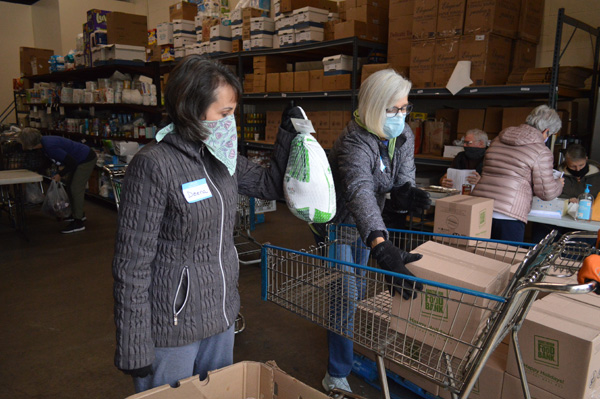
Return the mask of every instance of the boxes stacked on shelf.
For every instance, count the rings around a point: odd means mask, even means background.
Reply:
[[[232,52],[232,30],[231,26],[226,26],[219,24],[211,27],[210,32],[210,54],[217,54],[228,53]]]
[[[351,81],[353,62],[353,57],[341,54],[336,55],[323,58],[324,73],[323,82],[323,91],[346,90],[351,90]],[[356,68],[360,68],[359,64]]]
[[[436,43],[435,39],[429,39],[427,40],[413,40],[411,45],[410,66],[410,77],[414,87],[433,87],[433,77]]]
[[[263,16],[264,11],[259,9],[251,8],[242,8],[242,46],[244,51],[249,51],[252,47],[251,35],[252,25],[252,18],[255,18]]]
[[[410,65],[410,61],[412,34],[412,22],[414,10],[414,0],[407,1],[405,0],[391,0],[389,6],[389,21],[388,44],[388,61],[394,69],[401,73],[407,75],[408,69]]]
[[[277,135],[279,126],[281,122],[281,111],[267,111],[266,115],[265,136],[265,140],[268,142],[274,143]]]
[[[335,39],[356,36],[362,39],[382,43],[386,43],[388,39],[388,27],[389,0],[380,0],[376,1],[368,0],[358,0],[345,5],[345,22],[341,22],[335,26],[335,31],[334,35]]]
[[[275,24],[273,18],[263,17],[252,17],[251,20],[251,27],[250,31],[251,43],[251,49],[262,49],[273,48],[273,44],[275,32]]]
[[[294,18],[293,12],[288,12],[286,13],[282,13],[275,18],[275,27],[277,34],[277,40],[279,47],[286,47],[295,45]]]
[[[160,61],[165,62],[170,61],[174,61],[175,57],[174,50],[174,27],[172,22],[164,22],[158,24],[156,29],[157,31],[157,44],[160,48]]]
[[[457,62],[459,61],[459,46],[460,42],[459,37],[446,37],[436,39],[435,44],[433,68],[433,86],[440,87],[445,87],[453,72]]]
[[[157,29],[148,29],[147,39],[148,41],[146,47],[146,62],[156,62],[154,61],[160,62],[160,47],[157,40]]]
[[[244,139],[251,141],[264,140],[265,138],[266,114],[262,113],[244,113]]]
[[[298,44],[305,44],[323,41],[324,39],[324,23],[328,21],[329,15],[329,10],[307,6],[293,11],[295,43]]]
[[[170,21],[172,22],[175,20],[185,20],[194,21],[197,14],[198,8],[196,4],[185,1],[181,1],[174,4],[169,7],[169,13]]]
[[[307,112],[307,116],[311,120],[316,132],[316,138],[323,148],[328,149],[332,147],[335,141],[351,117],[351,113],[348,111],[314,111],[312,112]]]
[[[254,73],[252,89],[253,92],[263,92],[267,91],[267,82],[271,82],[269,87],[271,91],[283,91],[280,86],[280,74],[286,71],[286,61],[284,58],[276,56],[255,56],[253,59],[253,67]]]
[[[184,57],[186,54],[185,46],[193,46],[197,41],[195,23],[195,21],[186,19],[176,19],[172,20],[173,28],[173,45],[176,59]]]
[[[20,72],[22,76],[28,76],[49,73],[49,59],[54,54],[54,50],[24,47],[20,47],[19,54],[20,52]]]
[[[219,18],[209,17],[204,17],[202,23],[202,34],[201,38],[202,38],[201,42],[209,42],[210,40],[211,28],[213,27],[221,24],[221,20]]]

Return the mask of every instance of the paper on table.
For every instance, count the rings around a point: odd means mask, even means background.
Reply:
[[[452,168],[447,168],[447,178],[453,180],[453,188],[458,190],[462,190],[463,184],[471,184],[467,181],[467,177],[476,171],[472,169],[461,170]]]
[[[458,61],[452,74],[446,86],[447,89],[454,95],[462,89],[472,84],[473,82],[470,77],[471,65],[471,61]]]

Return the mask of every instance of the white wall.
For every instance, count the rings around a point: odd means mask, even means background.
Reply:
[[[3,56],[2,62],[0,62],[0,112],[4,110],[13,100],[13,96],[12,79],[20,76],[20,64],[19,47],[34,47],[34,37],[32,27],[32,17],[31,8],[28,6],[4,2],[0,2],[0,35],[3,39],[0,42],[0,52]],[[15,123],[14,113],[4,121],[10,123]]]
[[[41,0],[31,7],[33,33],[34,37],[35,47],[55,50],[56,54],[61,54],[62,43],[61,42],[61,24],[59,10],[59,0]]]
[[[553,57],[557,17],[559,8],[564,8],[567,15],[595,27],[600,26],[600,3],[596,0],[545,0],[545,6],[541,40],[538,47],[537,62],[538,67],[551,66]],[[593,66],[593,50],[592,43],[588,34],[578,30],[573,37],[564,55],[561,59],[561,65],[568,66]],[[575,28],[566,25],[563,30],[561,49],[563,49]]]

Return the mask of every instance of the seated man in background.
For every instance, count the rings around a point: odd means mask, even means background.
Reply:
[[[473,185],[477,184],[481,177],[480,175],[483,167],[483,161],[488,141],[488,137],[487,133],[479,129],[472,129],[465,132],[464,143],[464,151],[457,154],[451,163],[450,168],[463,170],[470,169],[475,169],[474,173],[467,177],[468,182]],[[446,173],[440,179],[440,185],[447,188],[453,188],[453,180],[448,178]]]
[[[569,198],[571,202],[577,202],[577,197],[584,192],[587,184],[591,184],[590,191],[595,200],[600,190],[600,164],[592,160],[588,160],[587,151],[581,144],[572,144],[567,147],[565,157],[565,162],[559,166],[558,170],[564,173],[565,184],[560,198]]]
[[[591,184],[590,193],[595,199],[600,191],[600,163],[588,159],[586,148],[579,144],[572,144],[567,147],[565,155],[565,160],[558,168],[559,171],[564,172],[564,186],[560,198],[569,199],[569,203],[578,203],[578,196],[584,192],[587,184]],[[558,230],[556,240],[564,234],[573,230],[573,228],[566,228],[544,223],[532,223],[532,242],[536,243],[539,242],[554,229]]]

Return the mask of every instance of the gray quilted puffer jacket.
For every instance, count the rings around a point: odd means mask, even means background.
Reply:
[[[113,265],[115,309],[114,314],[117,331],[116,366],[121,369],[135,369],[150,365],[154,359],[154,348],[182,346],[221,333],[233,324],[240,307],[240,301],[237,288],[239,269],[233,234],[239,193],[265,199],[279,199],[283,197],[283,179],[293,135],[280,128],[270,169],[265,169],[239,155],[235,174],[231,176],[224,165],[214,158],[204,146],[186,141],[176,134],[169,134],[160,142],[147,145],[133,158],[127,170],[123,184]],[[212,197],[188,204],[182,192],[182,184],[205,179]]]
[[[510,127],[502,131],[486,151],[481,179],[474,189],[471,195],[494,199],[494,211],[498,212],[526,223],[531,207],[533,194],[546,201],[554,199],[561,194],[562,186],[560,182],[553,177],[553,156],[550,150],[546,147],[542,133],[536,128],[524,124],[517,127]]]
[[[402,134],[396,140],[393,159],[389,158],[387,146],[378,137],[359,126],[355,121],[350,121],[336,141],[328,157],[335,183],[337,212],[331,223],[355,224],[364,243],[371,232],[379,230],[388,233],[381,214],[385,203],[385,195],[391,191],[393,187],[409,182],[414,186],[415,182],[414,141],[414,135],[407,123]],[[325,225],[315,225],[316,229],[322,236],[326,236]]]

